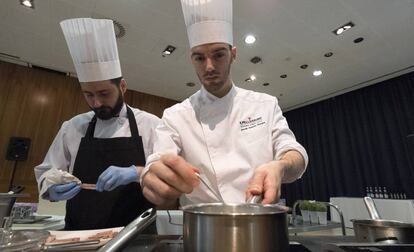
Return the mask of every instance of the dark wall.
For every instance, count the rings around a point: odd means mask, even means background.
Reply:
[[[340,196],[359,197],[366,195],[366,187],[386,187],[388,192],[405,193],[409,198],[414,198],[414,168],[410,161],[410,156],[414,151],[410,149],[407,136],[414,133],[414,72],[348,93],[285,113],[287,119],[298,140],[308,151],[310,163],[307,170],[302,179],[283,188],[283,197],[287,198],[288,204],[292,204],[295,199],[312,199],[328,201],[330,197]]]

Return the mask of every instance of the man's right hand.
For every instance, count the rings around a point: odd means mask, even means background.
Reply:
[[[48,191],[49,195],[49,199],[53,201],[68,200],[72,198],[78,194],[81,190],[80,186],[75,182],[70,182],[72,183],[60,184],[56,184],[49,187]]]
[[[148,200],[158,206],[165,207],[170,207],[175,206],[177,200],[181,195],[183,193],[191,193],[194,187],[198,186],[200,182],[198,178],[195,174],[196,168],[195,168],[181,157],[176,155],[162,155],[160,160],[155,162],[151,165],[149,170],[142,179],[143,194]]]

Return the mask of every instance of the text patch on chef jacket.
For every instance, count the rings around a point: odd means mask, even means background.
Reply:
[[[243,131],[252,129],[257,127],[266,123],[262,118],[261,116],[257,117],[249,117],[246,119],[239,122],[240,126],[240,130]]]

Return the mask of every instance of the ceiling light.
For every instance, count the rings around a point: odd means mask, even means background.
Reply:
[[[263,61],[262,60],[260,57],[256,56],[254,57],[250,60],[251,63],[256,64]]]
[[[280,78],[287,78],[287,75],[286,74],[282,74],[281,76],[280,74]]]
[[[301,69],[305,69],[309,66],[306,64],[304,64],[300,66]]]
[[[261,85],[265,86],[269,86],[271,84],[269,83],[264,83]]]
[[[253,44],[256,40],[255,36],[251,35],[247,35],[245,38],[245,43],[248,44]]]
[[[194,87],[195,85],[195,83],[191,82],[189,82],[185,84],[189,87]]]
[[[20,0],[20,4],[26,7],[30,8],[34,8],[34,3],[33,1],[35,0]]]
[[[344,28],[338,28],[335,33],[337,34],[335,35],[340,35],[341,34],[345,31]]]
[[[335,35],[339,35],[355,26],[354,23],[350,22],[348,23],[343,25],[333,31],[332,31]]]
[[[256,76],[255,75],[251,75],[251,76],[245,79],[245,82],[251,82],[255,80],[256,80]]]
[[[169,55],[171,55],[175,50],[177,48],[171,45],[168,45],[164,50],[162,53],[162,56],[165,57]]]
[[[320,70],[316,70],[313,72],[313,76],[317,77],[318,76],[322,75],[322,71]]]
[[[355,38],[354,43],[359,43],[363,41],[365,39],[362,37],[360,37],[356,39]]]
[[[324,57],[330,57],[334,54],[332,52],[328,52],[324,54]]]

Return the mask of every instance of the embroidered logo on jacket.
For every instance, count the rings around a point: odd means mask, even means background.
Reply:
[[[265,123],[262,119],[262,117],[253,118],[249,117],[245,120],[243,120],[239,122],[241,130],[242,131],[254,128],[260,125],[265,124]]]

